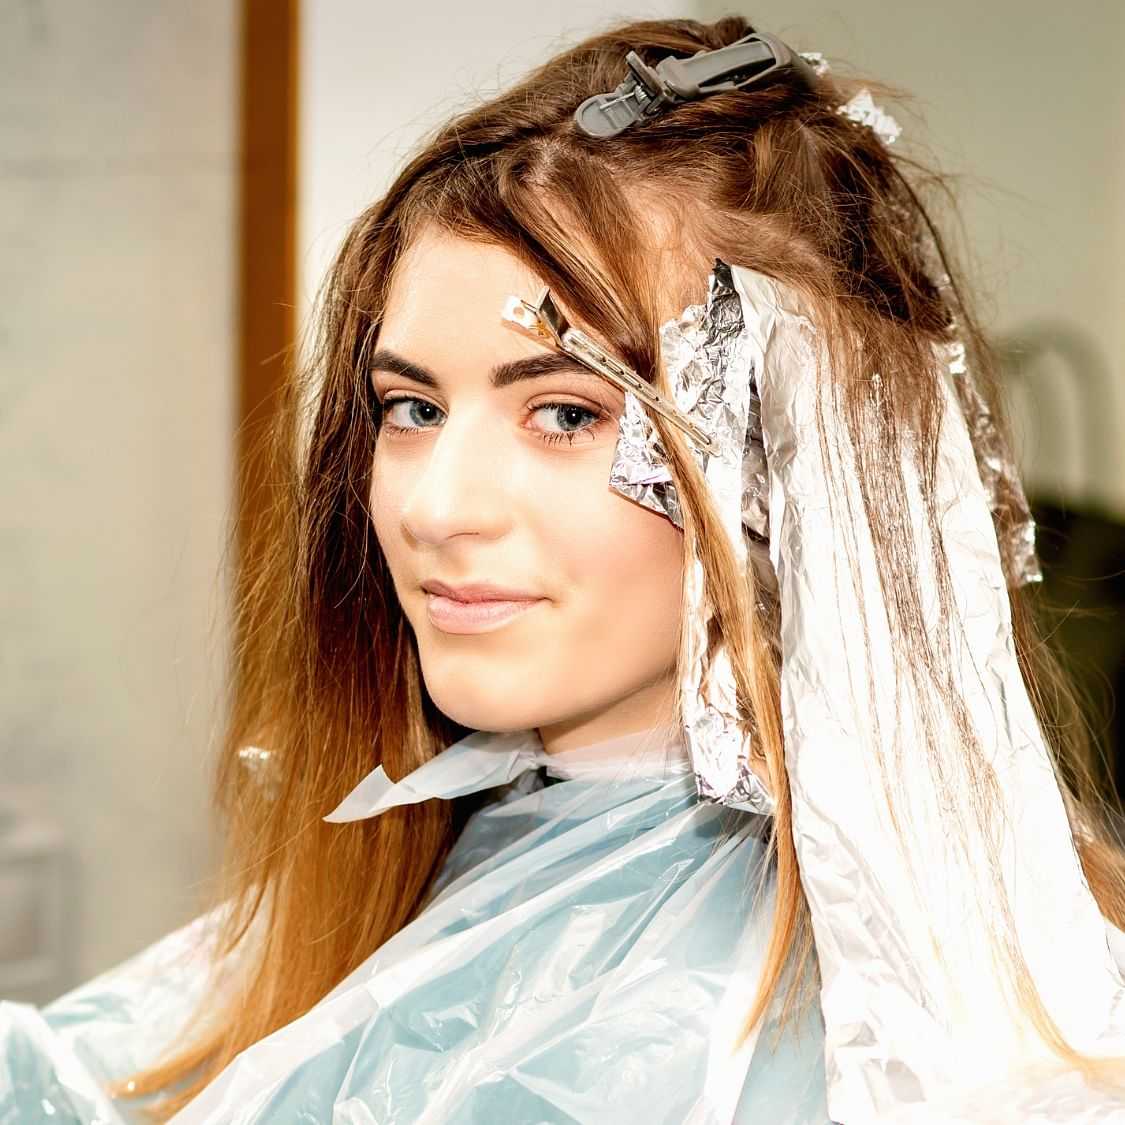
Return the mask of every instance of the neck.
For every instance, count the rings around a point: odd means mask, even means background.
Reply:
[[[536,728],[545,750],[549,753],[568,751],[660,727],[675,725],[675,686],[672,672],[667,675],[607,707]]]

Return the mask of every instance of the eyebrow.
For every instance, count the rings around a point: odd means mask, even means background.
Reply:
[[[499,364],[492,369],[490,379],[492,387],[500,389],[525,380],[562,373],[586,375],[603,383],[603,379],[580,364],[575,359],[561,352],[547,351],[540,355],[535,355]],[[433,372],[421,365],[412,362],[392,350],[379,348],[372,357],[369,366],[370,374],[380,371],[398,374],[429,388],[440,388],[440,381]]]

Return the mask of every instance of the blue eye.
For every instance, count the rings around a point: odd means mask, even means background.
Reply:
[[[589,434],[590,439],[594,438],[594,431],[609,415],[602,409],[571,402],[548,402],[531,408],[526,412],[529,419],[542,415],[547,421],[546,427],[529,426],[544,444],[552,445],[565,440],[571,445],[580,434]],[[380,431],[400,435],[416,434],[421,431],[437,428],[444,416],[444,412],[429,400],[408,396],[384,399]]]
[[[434,416],[443,413],[436,405],[424,399],[403,397],[395,399],[389,399],[384,402],[384,427],[393,432],[401,432],[424,428],[431,428],[435,420]],[[408,407],[406,411],[396,415],[396,410],[400,407]]]
[[[539,432],[543,440],[549,444],[553,444],[565,439],[573,443],[575,435],[592,428],[601,419],[602,413],[575,403],[550,403],[535,408],[532,412],[533,416],[544,412],[558,428]]]

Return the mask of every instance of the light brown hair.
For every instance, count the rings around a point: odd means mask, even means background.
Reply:
[[[353,824],[327,825],[320,819],[379,762],[398,779],[467,732],[443,716],[426,696],[414,643],[372,529],[366,498],[379,417],[365,363],[378,337],[389,281],[404,250],[426,223],[510,251],[537,272],[566,309],[634,370],[662,379],[659,336],[669,282],[652,268],[652,215],[682,236],[678,268],[693,299],[701,299],[714,256],[766,273],[807,293],[842,348],[834,367],[842,413],[856,438],[857,465],[884,585],[894,583],[893,616],[907,674],[949,689],[947,658],[927,635],[904,522],[901,458],[913,456],[925,481],[936,456],[940,397],[933,383],[932,344],[948,339],[951,312],[960,322],[976,375],[1001,422],[991,353],[956,282],[947,296],[930,275],[922,246],[936,244],[945,271],[957,275],[926,210],[945,183],[835,111],[859,85],[825,76],[813,92],[786,78],[684,105],[611,139],[593,140],[576,132],[572,112],[587,96],[612,90],[623,79],[625,52],[635,49],[647,63],[725,46],[753,29],[735,16],[708,25],[688,20],[637,21],[595,36],[554,57],[520,84],[443,125],[347,234],[320,296],[317,345],[289,384],[270,447],[270,485],[276,497],[252,587],[239,608],[234,705],[219,764],[215,797],[227,823],[226,879],[218,897],[231,906],[218,951],[246,959],[236,986],[206,998],[206,1016],[166,1062],[134,1078],[138,1096],[183,1084],[160,1113],[185,1104],[243,1049],[303,1013],[413,917],[473,803],[428,801]],[[774,928],[758,995],[746,997],[748,1028],[760,1019],[788,969],[812,958],[811,933],[793,847],[780,715],[776,616],[754,608],[753,575],[737,572],[692,459],[675,432],[661,424],[684,505],[688,549],[698,540],[718,624],[732,651],[739,687],[777,803],[773,837],[777,882]],[[1019,663],[1065,784],[1070,814],[1084,818],[1078,845],[1086,876],[1106,918],[1125,925],[1125,860],[1102,826],[1098,784],[1076,702],[1036,624],[1030,592],[1013,587],[1011,598]],[[249,744],[268,747],[278,768],[273,793],[242,768],[237,752]],[[966,767],[984,794],[990,781],[966,731]],[[871,429],[871,371],[882,372],[881,425]],[[1040,1005],[1036,1019],[1045,1037],[1067,1054]],[[1001,539],[1015,516],[1003,505],[995,515]]]

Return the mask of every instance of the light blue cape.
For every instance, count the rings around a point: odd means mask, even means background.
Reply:
[[[471,817],[438,876],[423,911],[304,1016],[246,1050],[174,1120],[187,1123],[316,1121],[343,1123],[489,1125],[498,1122],[588,1123],[824,1125],[823,1030],[815,1003],[806,1021],[774,1043],[772,1020],[737,1052],[733,1045],[758,979],[773,906],[773,874],[765,859],[765,819],[700,801],[682,739],[672,728],[657,729],[550,756],[533,732],[469,735],[396,784],[377,769],[327,819],[339,821],[374,815],[395,805],[492,789],[492,799]],[[0,1122],[52,1105],[51,1122],[129,1121],[135,1105],[104,1100],[98,1085],[154,1060],[189,1013],[203,984],[208,918],[38,1012],[15,1004],[0,1007]]]

